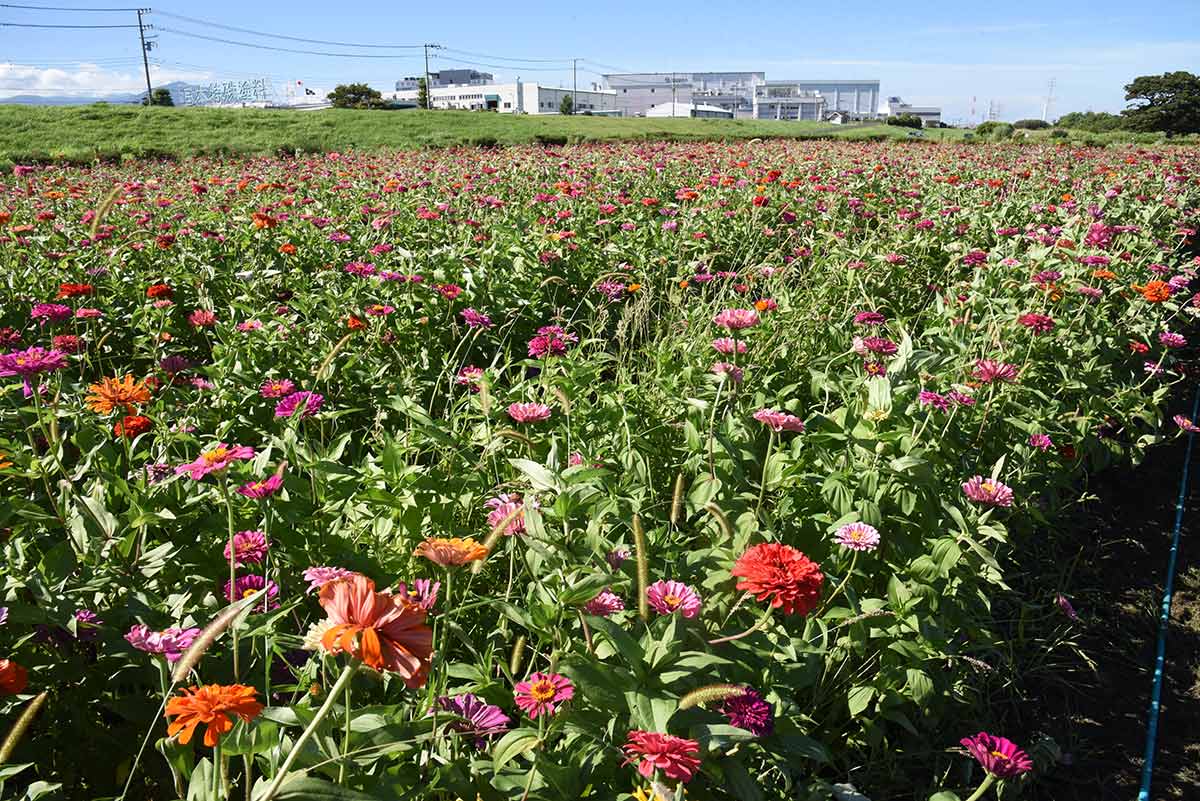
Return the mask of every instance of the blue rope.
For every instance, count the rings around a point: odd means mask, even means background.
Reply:
[[[1165,661],[1166,636],[1168,632],[1183,514],[1189,476],[1189,469],[1195,435],[1189,431],[1187,435],[1188,441],[1182,471],[1163,599],[1161,608],[1151,702],[1149,708],[1148,725],[1140,789],[1137,801],[1149,801],[1158,728]],[[1190,420],[1194,423],[1200,410],[1200,386],[1195,393]]]

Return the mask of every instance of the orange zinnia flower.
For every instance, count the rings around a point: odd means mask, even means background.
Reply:
[[[285,243],[279,247],[279,253],[286,255],[295,255],[298,250],[294,244],[290,243]]]
[[[202,723],[207,724],[204,736],[204,745],[215,748],[222,736],[230,731],[234,724],[228,715],[232,714],[248,722],[259,714],[264,706],[255,699],[256,689],[241,684],[227,685],[210,684],[198,687],[184,688],[181,695],[173,697],[167,703],[166,718],[174,717],[168,728],[168,736],[179,734],[178,742],[185,745],[190,741],[196,727]]]
[[[1095,278],[1103,280],[1112,280],[1117,278],[1116,274],[1110,270],[1102,268],[1094,271],[1092,274]]]
[[[1171,296],[1172,292],[1170,285],[1165,282],[1158,280],[1152,280],[1142,287],[1134,287],[1146,300],[1153,303],[1157,303],[1165,301]]]
[[[427,678],[432,652],[432,630],[425,625],[426,611],[400,595],[376,592],[374,582],[359,573],[328,582],[321,587],[319,600],[328,615],[320,646],[329,653],[345,652],[378,671],[388,670],[399,674],[410,688],[423,686]]]
[[[484,559],[488,555],[489,549],[472,538],[428,538],[418,546],[414,552],[413,556],[421,556],[442,567],[459,566],[467,563]]]
[[[27,669],[8,659],[0,659],[0,694],[16,695],[22,692],[27,685],[28,677]]]
[[[104,377],[100,383],[90,385],[89,390],[94,394],[86,396],[85,403],[95,412],[105,414],[120,408],[128,414],[133,412],[135,404],[144,403],[150,400],[150,392],[144,385],[136,381],[132,375],[127,375],[122,379]]]
[[[0,469],[4,469],[12,466],[13,464],[7,457],[6,453],[0,452]]]

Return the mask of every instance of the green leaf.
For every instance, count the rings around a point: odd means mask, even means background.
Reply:
[[[493,769],[497,774],[509,762],[518,756],[534,748],[541,741],[536,730],[529,728],[519,728],[508,732],[498,741],[493,749]]]
[[[906,671],[907,679],[907,687],[913,700],[919,704],[924,704],[934,693],[934,684],[931,678],[923,670],[909,667]]]
[[[950,791],[941,791],[929,797],[929,801],[961,801],[960,797],[956,794]]]
[[[509,458],[509,463],[518,469],[530,482],[534,489],[540,492],[549,491],[560,491],[561,483],[558,477],[550,470],[542,465],[527,459]]]
[[[732,759],[722,759],[717,763],[725,778],[725,789],[730,793],[731,797],[743,801],[761,801],[763,794],[758,784],[746,768],[740,761]]]
[[[335,784],[325,780],[297,773],[286,778],[273,798],[279,801],[380,801],[379,797]],[[261,780],[256,785],[252,798],[257,799],[265,795],[265,790],[269,785]]]
[[[852,717],[857,717],[865,711],[870,704],[875,694],[875,688],[871,686],[857,686],[850,689],[847,697],[847,701],[849,712]]]

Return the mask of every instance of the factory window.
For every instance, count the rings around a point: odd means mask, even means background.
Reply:
[[[627,89],[623,88],[622,91],[622,93],[627,93]]]
[[[506,101],[505,103],[504,101],[503,107],[507,109],[507,108],[511,108],[511,103]]]

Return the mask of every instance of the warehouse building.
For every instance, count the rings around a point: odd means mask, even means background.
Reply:
[[[847,112],[854,118],[873,118],[878,116],[880,103],[880,80],[788,80],[786,81],[773,81],[769,83],[776,86],[783,85],[791,87],[795,92],[816,93],[823,97],[825,102],[825,112],[830,113],[837,111]]]
[[[687,118],[711,118],[730,119],[734,118],[734,112],[730,110],[716,106],[696,103],[673,102],[667,102],[649,108],[644,115],[648,118],[680,117]]]
[[[754,99],[754,115],[755,119],[776,120],[804,120],[819,121],[824,118],[827,104],[826,98],[819,92],[802,88],[794,81],[767,81],[764,85],[757,87]]]
[[[573,91],[568,88],[550,87],[536,83],[518,82],[513,83],[474,85],[460,85],[432,88],[429,93],[432,106],[437,109],[495,111],[501,113],[559,114],[563,96],[573,96],[575,112],[609,116],[619,115],[614,91],[597,89]],[[416,104],[420,92],[416,88],[396,91],[392,99],[405,103]]]

